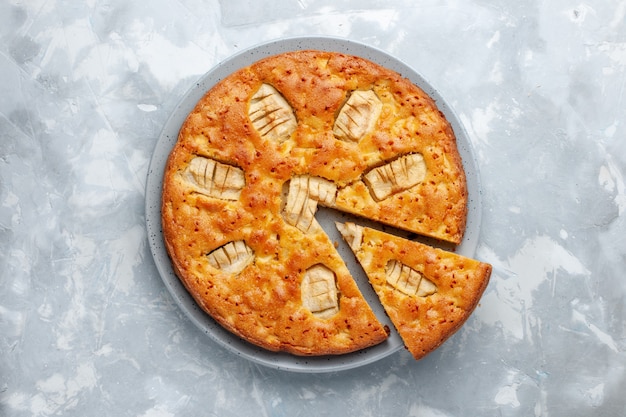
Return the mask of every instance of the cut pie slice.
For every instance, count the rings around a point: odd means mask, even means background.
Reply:
[[[406,347],[416,359],[420,359],[438,347],[454,333],[467,319],[476,306],[488,283],[491,272],[491,265],[423,244],[352,223],[337,224],[338,229],[357,257],[388,315],[404,342]]]

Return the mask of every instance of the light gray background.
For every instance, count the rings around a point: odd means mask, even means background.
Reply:
[[[626,1],[346,1],[159,0],[150,2],[121,0],[72,2],[58,0],[0,1],[0,416],[98,415],[160,417],[184,415],[221,416],[547,416],[610,416],[626,414],[626,278],[626,110]],[[320,375],[286,373],[256,365],[219,347],[187,320],[162,284],[149,251],[145,225],[144,192],[149,161],[161,129],[183,95],[211,67],[240,50],[278,37],[330,35],[366,43],[392,54],[420,72],[442,94],[461,119],[474,146],[481,171],[483,207],[482,232],[476,257],[495,265],[492,280],[475,314],[452,339],[418,363],[403,351],[360,369]]]

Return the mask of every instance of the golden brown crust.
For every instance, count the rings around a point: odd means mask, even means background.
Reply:
[[[420,359],[438,347],[461,327],[476,307],[489,281],[492,269],[491,265],[456,254],[369,228],[361,228],[360,242],[352,245],[356,256],[366,273],[384,308],[403,340],[407,348],[416,359]],[[408,295],[390,284],[388,266],[390,262],[397,262],[419,273],[421,277],[433,283],[436,288],[435,292],[420,296],[414,294]]]
[[[199,305],[228,330],[264,348],[302,355],[341,354],[379,343],[388,336],[366,303],[328,237],[314,223],[308,231],[299,229],[283,214],[286,204],[285,191],[292,179],[299,175],[328,180],[337,187],[335,198],[318,203],[457,244],[461,241],[465,225],[467,196],[465,178],[451,128],[432,100],[412,83],[393,72],[360,58],[331,52],[300,51],[267,58],[238,71],[216,84],[199,102],[183,124],[177,142],[168,159],[163,185],[162,218],[164,239],[176,273]],[[304,275],[318,264],[334,273],[340,310],[330,318],[320,318],[303,307],[301,286]],[[339,139],[334,126],[354,91],[373,91],[382,104],[373,129],[364,128],[366,134],[351,132]],[[419,152],[426,166],[426,176],[418,185],[395,177],[380,186],[393,185],[389,195],[378,199],[363,178],[373,169]],[[230,272],[209,262],[211,252],[227,251],[230,242],[238,242],[254,255],[242,271]],[[199,168],[191,169],[193,158],[200,158]],[[377,108],[365,106],[366,113],[375,114]],[[236,185],[241,172],[246,185]],[[263,102],[268,95],[272,103]]]

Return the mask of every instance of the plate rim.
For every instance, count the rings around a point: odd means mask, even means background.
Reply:
[[[167,119],[156,141],[149,164],[145,189],[145,220],[151,253],[161,279],[176,303],[190,321],[213,341],[227,350],[252,362],[274,369],[303,373],[321,373],[342,371],[372,364],[397,352],[404,346],[396,331],[392,328],[392,338],[378,345],[355,352],[336,356],[298,356],[282,352],[274,352],[255,346],[224,329],[199,307],[175,274],[163,240],[161,220],[161,196],[163,176],[169,154],[177,139],[179,130],[188,114],[211,87],[236,70],[268,56],[291,51],[312,49],[344,53],[361,57],[393,70],[408,78],[430,96],[453,128],[466,177],[468,200],[467,222],[464,238],[454,251],[466,256],[475,257],[482,218],[482,191],[479,168],[471,141],[460,119],[449,104],[429,82],[417,71],[396,57],[374,46],[345,38],[326,36],[296,36],[275,39],[253,45],[238,52],[219,62],[198,78],[183,95]]]

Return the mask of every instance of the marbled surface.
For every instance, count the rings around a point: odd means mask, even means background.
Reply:
[[[91,0],[82,3],[57,0],[0,1],[0,415],[5,416],[279,416],[609,416],[626,415],[626,181],[626,1],[610,1],[346,1],[159,0],[155,1]],[[449,102],[468,130],[481,170],[483,209],[482,232],[476,257],[495,265],[492,280],[476,313],[452,339],[419,363],[404,351],[357,369],[328,374],[287,373],[256,365],[223,349],[192,325],[174,302],[157,273],[146,237],[144,201],[148,165],[157,137],[176,104],[202,74],[233,53],[267,40],[300,35],[329,35],[359,41],[389,52],[419,71]]]

